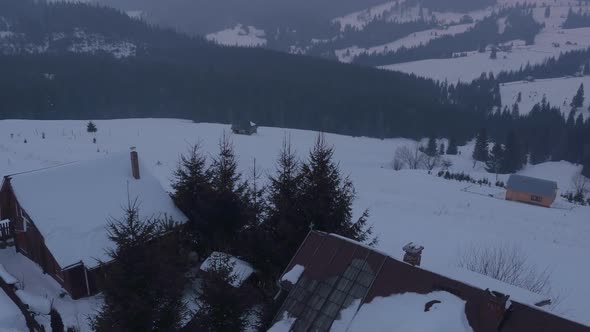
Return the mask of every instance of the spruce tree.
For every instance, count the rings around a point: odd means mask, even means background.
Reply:
[[[177,168],[174,172],[174,177],[172,183],[172,187],[174,191],[173,198],[176,205],[189,219],[188,226],[194,242],[196,243],[206,239],[203,230],[210,220],[209,216],[213,192],[207,173],[207,159],[200,151],[200,147],[198,144],[190,147],[188,153],[181,155],[179,164]]]
[[[228,138],[224,133],[219,142],[219,153],[213,160],[206,174],[210,182],[213,196],[210,205],[208,220],[204,229],[206,239],[203,239],[210,249],[224,249],[231,248],[238,238],[238,234],[248,222],[247,212],[248,204],[247,190],[248,184],[241,180],[241,174],[237,169],[237,162],[232,142]]]
[[[477,136],[474,149],[472,157],[476,161],[486,162],[488,158],[488,141],[487,132],[485,128],[481,128]]]
[[[438,153],[440,155],[444,155],[446,150],[445,147],[444,143],[441,143],[439,148]]]
[[[446,154],[451,155],[457,155],[458,153],[458,148],[456,139],[453,137],[452,136],[449,140],[449,144],[447,148]]]
[[[491,50],[490,57],[490,59],[497,59],[497,50],[495,46],[493,46]]]
[[[590,61],[587,61],[585,65],[583,71],[583,75],[587,76],[590,75]]]
[[[91,324],[94,331],[168,331],[178,329],[182,320],[186,314],[186,307],[183,301],[183,293],[186,282],[187,265],[185,257],[179,249],[183,233],[169,220],[165,222],[157,220],[140,218],[137,201],[128,202],[123,219],[110,219],[107,228],[109,239],[115,244],[115,248],[107,251],[113,262],[109,264],[108,275],[101,284],[104,301],[97,316],[91,319]],[[167,234],[163,238],[160,234]]]
[[[582,82],[578,89],[575,96],[573,98],[571,103],[570,104],[571,107],[576,108],[582,107],[585,98],[584,97],[584,87]]]
[[[317,138],[308,160],[302,167],[303,178],[302,183],[302,214],[305,225],[321,231],[337,233],[358,241],[374,243],[376,239],[372,238],[372,228],[367,225],[368,211],[364,213],[359,219],[353,221],[352,203],[355,197],[354,186],[348,177],[343,178],[337,165],[332,161],[334,150],[325,143],[324,135],[320,134]]]
[[[286,137],[283,141],[283,146],[276,163],[276,172],[269,178],[268,199],[268,215],[263,225],[266,241],[259,241],[260,251],[266,253],[264,256],[267,261],[263,268],[267,271],[271,279],[276,279],[282,270],[287,264],[309,231],[309,228],[302,216],[302,200],[301,196],[303,176],[301,170],[301,165],[292,149],[289,141]]]
[[[547,6],[545,9],[545,10],[544,14],[545,18],[549,18],[551,15],[551,6]]]
[[[229,260],[229,256],[223,255],[211,256],[211,264],[202,279],[201,293],[197,296],[196,300],[199,304],[198,312],[186,328],[192,331],[222,332],[231,331],[243,331],[247,326],[245,315],[247,308],[247,303],[241,288],[237,288],[231,285],[236,282],[239,276],[234,271],[234,267]]]
[[[87,125],[87,132],[90,133],[96,133],[97,131],[97,126],[91,121],[89,121]]]
[[[507,173],[514,173],[521,169],[525,161],[525,157],[520,146],[520,144],[514,131],[510,131],[507,136],[505,146],[504,158],[503,161],[502,172]]]
[[[491,151],[488,159],[486,163],[486,171],[492,173],[498,174],[502,172],[504,161],[505,156],[504,149],[500,143],[495,143]]]
[[[436,156],[438,153],[437,145],[436,140],[434,136],[430,136],[426,147],[424,151],[425,154],[429,156]]]

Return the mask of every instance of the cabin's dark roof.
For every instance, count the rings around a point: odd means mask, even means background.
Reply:
[[[553,181],[519,175],[511,175],[508,180],[506,188],[515,191],[528,193],[541,196],[551,197],[555,196],[557,188],[557,183]]]
[[[281,278],[281,287],[289,292],[275,319],[275,323],[281,321],[286,317],[292,317],[291,331],[328,331],[341,310],[355,301],[361,300],[357,310],[365,304],[370,303],[377,297],[387,297],[398,294],[407,293],[428,294],[435,291],[443,291],[453,294],[465,301],[465,315],[469,324],[474,332],[490,332],[494,331],[511,332],[550,332],[557,331],[580,332],[590,332],[590,327],[565,319],[537,307],[514,289],[498,287],[498,280],[490,280],[483,285],[458,277],[440,274],[402,262],[372,248],[339,236],[316,231],[311,231],[287,267],[286,272],[299,265],[303,272],[294,283],[286,282]]]

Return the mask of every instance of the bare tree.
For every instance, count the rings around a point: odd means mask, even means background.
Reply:
[[[538,294],[547,295],[551,295],[551,283],[550,285],[551,273],[547,269],[543,270],[538,270],[535,266],[528,263],[528,257],[523,252],[521,248],[515,245],[509,246],[483,247],[473,245],[461,251],[459,257],[458,266],[472,271],[530,291]]]
[[[441,158],[439,154],[437,153],[433,155],[425,155],[424,158],[424,164],[426,168],[430,171],[434,169],[435,167],[440,166],[441,162]]]
[[[425,166],[425,154],[420,151],[420,144],[416,144],[411,147],[406,145],[398,148],[395,151],[393,164],[402,165],[410,169],[419,169]]]

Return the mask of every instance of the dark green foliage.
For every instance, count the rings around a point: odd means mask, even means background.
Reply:
[[[97,132],[97,128],[95,124],[91,121],[89,121],[87,125],[87,132],[90,133],[95,133]]]
[[[497,173],[495,174],[502,173],[505,156],[505,152],[503,146],[499,143],[495,143],[492,149],[486,162],[486,170],[491,173]]]
[[[427,145],[424,151],[425,154],[429,156],[434,156],[438,154],[436,138],[432,136],[430,136]]]
[[[474,149],[472,156],[472,158],[476,161],[486,162],[488,159],[489,150],[488,152],[488,138],[486,128],[481,128],[477,136]]]
[[[225,133],[219,141],[219,152],[217,156],[212,159],[212,162],[206,173],[210,183],[212,192],[212,199],[210,202],[208,220],[203,226],[201,230],[204,242],[211,244],[206,247],[214,249],[232,248],[232,243],[237,243],[239,233],[248,222],[247,210],[248,206],[247,195],[246,197],[248,184],[241,180],[241,175],[237,170],[237,162],[234,151],[233,144]]]
[[[518,140],[516,135],[514,131],[511,131],[506,138],[504,158],[501,169],[505,173],[514,173],[521,169],[524,164],[526,160],[526,157],[522,151],[521,144]]]
[[[181,156],[179,164],[174,173],[174,179],[171,186],[174,190],[173,198],[175,203],[184,214],[188,217],[189,221],[188,227],[190,228],[194,243],[197,243],[201,240],[205,240],[199,230],[209,222],[209,211],[211,204],[213,190],[211,186],[207,172],[206,157],[199,151],[199,145],[194,145],[189,148],[188,153]]]
[[[447,149],[446,154],[451,155],[457,155],[458,151],[458,148],[456,139],[453,137],[452,136],[449,140],[449,144]]]
[[[183,232],[171,220],[162,220],[140,219],[136,201],[128,204],[123,218],[109,220],[108,233],[116,248],[107,252],[114,261],[105,267],[108,277],[104,278],[102,287],[104,302],[98,314],[90,320],[94,331],[172,331],[178,329],[181,321],[186,313],[186,307],[182,299],[188,268],[186,256],[180,249],[183,238]]]
[[[372,227],[368,227],[367,222],[368,213],[366,211],[356,222],[352,218],[352,203],[355,197],[355,191],[352,183],[349,178],[343,178],[337,164],[332,160],[334,151],[332,147],[328,146],[323,135],[320,134],[317,139],[307,161],[302,168],[302,214],[304,223],[314,229],[340,234],[360,242],[376,242],[372,237]]]
[[[204,275],[202,281],[201,294],[197,295],[197,300],[200,305],[198,312],[189,325],[190,330],[197,331],[218,332],[243,331],[247,324],[245,317],[246,310],[248,309],[247,302],[244,296],[243,289],[234,287],[230,284],[238,278],[234,271],[234,267],[229,260],[229,256],[222,256],[220,255],[212,258],[210,269]]]
[[[445,147],[444,143],[441,143],[439,148],[438,153],[440,155],[444,155],[446,150]]]
[[[410,0],[406,2],[408,6],[418,4],[431,10],[445,12],[449,11],[456,12],[467,12],[491,6],[497,3],[493,0],[448,0],[444,1],[436,0]]]
[[[62,318],[58,311],[54,308],[51,308],[50,315],[50,320],[51,332],[64,332],[64,326]]]
[[[533,65],[528,64],[515,71],[503,72],[499,73],[497,77],[499,82],[509,82],[523,80],[527,77],[531,76],[537,79],[546,78],[552,78],[563,77],[569,75],[576,75],[580,70],[587,63],[590,56],[590,48],[587,49],[570,51],[563,53],[557,58],[553,57],[547,59],[542,63]]]
[[[497,59],[497,49],[494,45],[494,47],[492,47],[490,54],[490,59]]]
[[[266,220],[262,226],[262,241],[257,241],[258,251],[264,258],[265,262],[260,264],[270,278],[275,280],[289,261],[309,231],[309,225],[306,225],[302,217],[302,209],[301,189],[303,177],[300,164],[289,142],[286,138],[283,142],[283,147],[277,159],[275,174],[270,176],[270,182],[268,190],[268,210]]]
[[[572,101],[569,105],[573,108],[578,108],[582,107],[585,98],[584,97],[584,86],[582,82],[575,95],[572,99]]]
[[[577,28],[590,27],[590,13],[582,13],[581,10],[579,12],[575,12],[572,8],[569,9],[568,15],[565,21],[561,26],[565,29],[570,29]]]

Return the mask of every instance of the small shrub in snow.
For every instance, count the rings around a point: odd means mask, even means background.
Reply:
[[[394,163],[397,163],[399,165],[403,165],[402,168],[406,167],[410,169],[419,169],[425,166],[425,159],[426,155],[421,151],[421,146],[416,143],[413,147],[407,146],[403,146],[396,149],[394,156]]]

